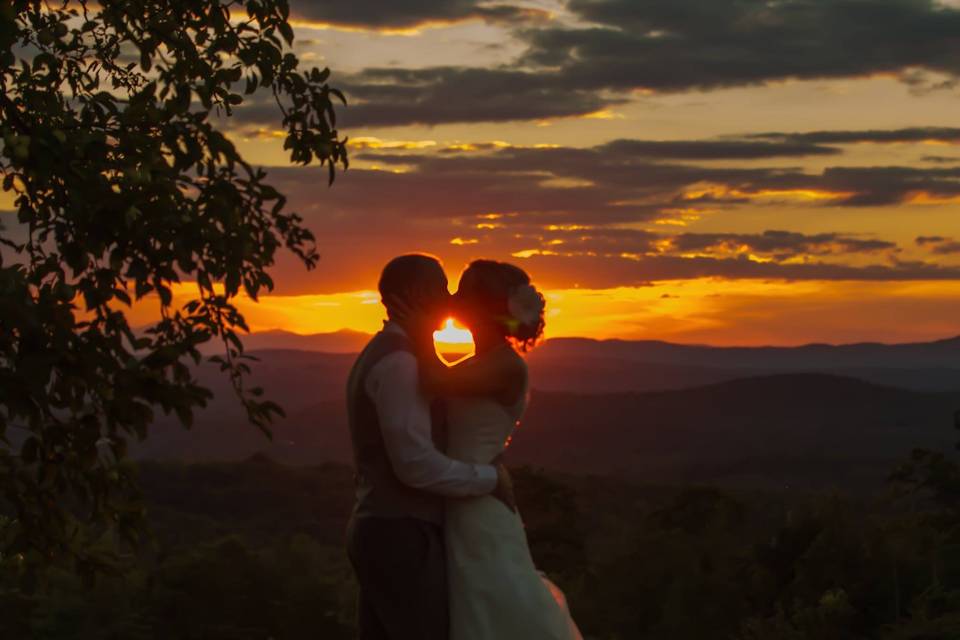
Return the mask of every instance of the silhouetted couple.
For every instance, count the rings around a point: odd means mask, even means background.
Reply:
[[[397,257],[384,268],[378,287],[389,319],[360,354],[348,381],[348,412],[356,469],[356,503],[348,532],[348,551],[360,585],[359,636],[363,640],[579,640],[581,636],[568,613],[562,593],[535,569],[515,504],[510,476],[498,460],[525,409],[527,397],[527,367],[519,352],[534,346],[544,329],[544,300],[522,268],[485,259],[473,262],[462,275],[457,295],[449,295],[447,278],[438,259],[420,254]],[[474,336],[475,356],[449,368],[437,358],[433,331],[451,314],[468,327]]]

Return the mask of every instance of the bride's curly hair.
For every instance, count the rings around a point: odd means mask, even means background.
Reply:
[[[545,326],[545,298],[532,286],[530,276],[522,269],[512,264],[490,260],[481,259],[471,262],[461,276],[457,296],[464,302],[469,301],[473,310],[487,316],[486,320],[501,330],[503,335],[515,349],[521,352],[528,352],[541,341]],[[519,291],[525,304],[523,318],[516,317],[510,306],[515,306]]]

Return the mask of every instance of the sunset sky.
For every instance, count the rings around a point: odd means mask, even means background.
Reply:
[[[382,316],[373,289],[384,261],[402,252],[427,251],[442,257],[455,285],[458,273],[472,257],[511,260],[529,271],[549,298],[548,336],[576,335],[731,344],[928,340],[960,334],[960,4],[919,0],[554,0],[478,2],[471,0],[291,0],[300,60],[333,69],[331,83],[343,89],[350,104],[339,111],[341,132],[350,137],[351,167],[327,189],[323,170],[291,167],[282,148],[278,114],[267,99],[242,107],[229,124],[230,134],[250,160],[264,166],[316,234],[322,262],[310,273],[289,256],[275,267],[276,292],[244,307],[254,330],[277,328],[304,333],[350,329],[375,331]]]

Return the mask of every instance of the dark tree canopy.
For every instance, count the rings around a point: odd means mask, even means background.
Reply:
[[[274,286],[267,272],[279,250],[290,250],[310,269],[317,261],[312,235],[259,168],[247,163],[219,128],[246,97],[263,93],[275,102],[293,164],[324,164],[332,182],[337,165],[347,167],[345,141],[336,131],[333,99],[343,95],[327,85],[329,70],[302,69],[290,50],[293,39],[287,0],[141,0],[55,1],[0,0],[0,177],[5,199],[13,199],[17,224],[28,231],[26,237],[0,233],[0,568],[29,577],[46,564],[66,562],[87,575],[109,567],[116,542],[137,543],[143,512],[126,449],[129,438],[145,438],[157,409],[177,416],[186,427],[211,394],[196,382],[189,365],[200,361],[199,345],[214,339],[225,343],[220,365],[231,380],[253,423],[264,429],[280,409],[243,384],[247,366],[238,332],[247,328],[232,300],[242,291],[253,298]],[[159,305],[159,321],[145,332],[132,330],[124,310],[137,303]],[[179,282],[195,284],[196,298],[180,308],[173,304],[173,287]]]

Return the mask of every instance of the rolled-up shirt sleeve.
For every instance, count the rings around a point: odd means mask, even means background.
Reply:
[[[366,392],[375,404],[386,450],[392,466],[399,480],[410,487],[450,497],[464,497],[486,495],[493,491],[497,483],[497,472],[494,466],[471,464],[449,458],[437,449],[432,438],[432,427],[429,404],[420,391],[417,361],[414,355],[404,350],[388,355],[374,366],[367,377]]]

